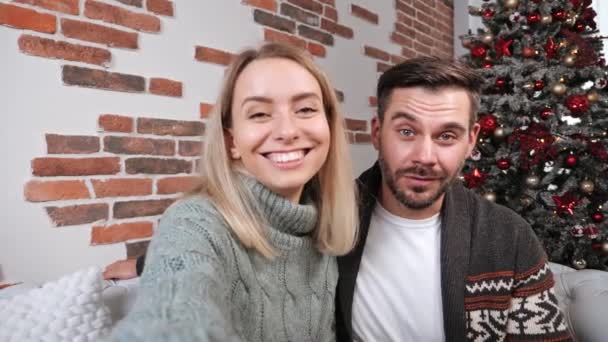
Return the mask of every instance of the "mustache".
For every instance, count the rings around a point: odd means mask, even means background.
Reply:
[[[445,173],[441,172],[436,172],[431,168],[425,167],[421,165],[414,165],[414,166],[406,168],[397,169],[394,174],[394,177],[397,178],[407,176],[413,176],[433,178],[444,178],[446,177]]]

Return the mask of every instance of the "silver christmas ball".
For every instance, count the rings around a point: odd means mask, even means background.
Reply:
[[[603,242],[602,243],[601,248],[600,250],[602,254],[607,255],[608,255],[608,240],[607,240]]]
[[[580,258],[573,259],[572,264],[572,265],[575,269],[580,270],[584,269],[587,267],[587,263],[585,259],[581,258]]]
[[[540,177],[536,175],[531,175],[527,177],[525,181],[527,186],[531,188],[536,188],[540,183]]]
[[[593,193],[594,189],[594,183],[588,180],[585,180],[580,182],[579,187],[582,192],[589,194]]]
[[[497,198],[496,195],[496,193],[492,192],[488,192],[483,195],[483,197],[487,200],[493,202],[495,202]]]

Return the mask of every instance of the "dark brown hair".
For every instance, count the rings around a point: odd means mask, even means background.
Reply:
[[[432,89],[436,89],[444,87],[455,87],[465,89],[469,95],[471,106],[470,127],[477,121],[477,112],[479,105],[479,98],[483,81],[483,78],[472,69],[464,64],[451,60],[434,57],[417,57],[396,65],[392,67],[381,75],[377,84],[378,116],[381,123],[391,95],[395,88],[422,87]]]

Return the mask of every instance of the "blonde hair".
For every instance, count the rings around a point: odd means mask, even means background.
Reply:
[[[265,257],[270,258],[275,254],[267,239],[264,227],[266,220],[262,217],[251,192],[239,179],[238,171],[231,161],[226,142],[226,130],[231,127],[232,115],[232,103],[236,81],[243,70],[253,61],[270,58],[281,58],[293,61],[303,67],[313,75],[321,88],[323,103],[331,134],[328,156],[324,164],[319,171],[307,185],[314,192],[312,197],[319,212],[319,218],[313,236],[321,252],[337,255],[347,254],[353,247],[357,238],[358,220],[355,184],[353,180],[352,166],[344,126],[344,122],[335,93],[324,73],[317,67],[309,56],[297,48],[281,44],[267,43],[256,49],[247,49],[236,56],[227,70],[218,100],[213,109],[207,125],[201,165],[202,184],[193,193],[203,193],[209,197],[234,234],[245,247],[254,249]]]

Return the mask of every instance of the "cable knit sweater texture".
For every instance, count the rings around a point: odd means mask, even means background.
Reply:
[[[226,223],[208,199],[201,196],[181,200],[168,209],[161,220],[150,246],[136,302],[131,313],[113,330],[112,341],[334,341],[334,298],[338,275],[335,258],[319,253],[311,236],[317,221],[317,210],[313,204],[295,204],[275,194],[253,179],[242,178],[251,190],[263,215],[268,222],[267,235],[277,254],[271,261],[243,246],[235,239]]]

